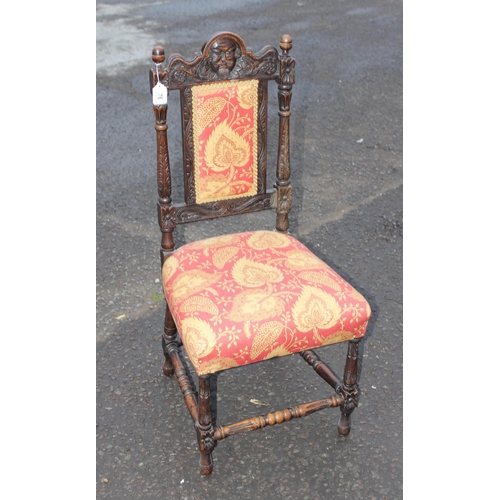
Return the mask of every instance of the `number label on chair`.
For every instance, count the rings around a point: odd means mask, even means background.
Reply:
[[[153,100],[153,104],[156,105],[166,105],[167,103],[167,87],[159,82],[158,82],[152,90]]]

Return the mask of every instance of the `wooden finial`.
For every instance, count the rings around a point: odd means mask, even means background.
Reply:
[[[280,44],[280,48],[285,51],[287,51],[291,49],[292,47],[292,39],[290,35],[286,34],[285,34],[281,37]]]
[[[163,47],[160,45],[155,45],[152,51],[152,60],[157,64],[158,64],[162,63],[165,59],[165,53]]]

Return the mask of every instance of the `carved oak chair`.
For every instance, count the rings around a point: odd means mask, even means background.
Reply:
[[[175,53],[165,62],[164,49],[158,45],[153,48],[152,57],[155,64],[150,73],[157,143],[158,219],[162,234],[161,253],[163,287],[166,300],[166,311],[162,343],[165,360],[163,371],[166,376],[176,375],[187,406],[196,428],[200,452],[200,473],[208,476],[213,470],[212,452],[217,442],[231,435],[254,430],[284,422],[330,407],[340,407],[339,434],[348,435],[351,426],[350,417],[358,402],[357,367],[358,345],[365,333],[371,312],[369,304],[355,289],[288,232],[292,195],[290,181],[289,129],[291,94],[294,77],[295,60],[289,55],[293,40],[286,34],[280,40],[281,53],[269,45],[254,55],[237,34],[224,32],[213,36],[190,61]],[[331,397],[221,426],[213,425],[213,410],[211,406],[211,376],[220,371],[297,353],[334,389]],[[178,224],[262,210],[276,209],[276,230],[241,232],[190,242],[175,250],[173,234]],[[179,89],[183,143],[184,203],[173,203],[167,137],[167,111],[166,94]],[[268,83],[271,79],[277,82],[279,124],[276,181],[272,189],[266,186]],[[318,357],[312,349],[339,342],[348,342],[348,352],[342,379]],[[181,353],[181,347],[197,372],[198,392]]]

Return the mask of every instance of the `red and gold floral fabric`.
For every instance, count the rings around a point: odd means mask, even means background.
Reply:
[[[198,374],[202,375],[279,356],[283,356],[307,349],[361,337],[365,334],[371,311],[368,303],[354,288],[296,239],[286,234],[268,231],[253,231],[206,239],[183,246],[165,261],[162,272],[165,295],[186,350]]]
[[[222,82],[193,87],[193,119],[194,143],[198,145],[194,153],[196,203],[205,203],[253,195],[257,194],[257,140],[258,80]]]

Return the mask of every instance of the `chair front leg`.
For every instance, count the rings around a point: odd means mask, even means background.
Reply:
[[[174,370],[172,362],[170,356],[168,352],[168,344],[176,342],[176,327],[171,313],[167,302],[166,304],[166,308],[164,326],[164,333],[162,337],[162,345],[165,361],[163,367],[163,373],[167,376],[171,376],[174,374]]]
[[[349,434],[351,427],[351,414],[358,405],[359,391],[357,383],[358,359],[358,347],[361,339],[350,340],[349,343],[348,350],[343,379],[343,385],[338,389],[338,393],[344,397],[344,404],[340,406],[341,414],[338,424],[338,431],[340,435],[345,436]]]
[[[198,400],[199,412],[199,420],[196,424],[198,435],[199,446],[201,455],[199,464],[200,468],[201,475],[208,475],[212,473],[213,467],[212,452],[215,446],[214,435],[214,429],[212,423],[212,411],[210,385],[211,375],[199,376],[199,396]]]

